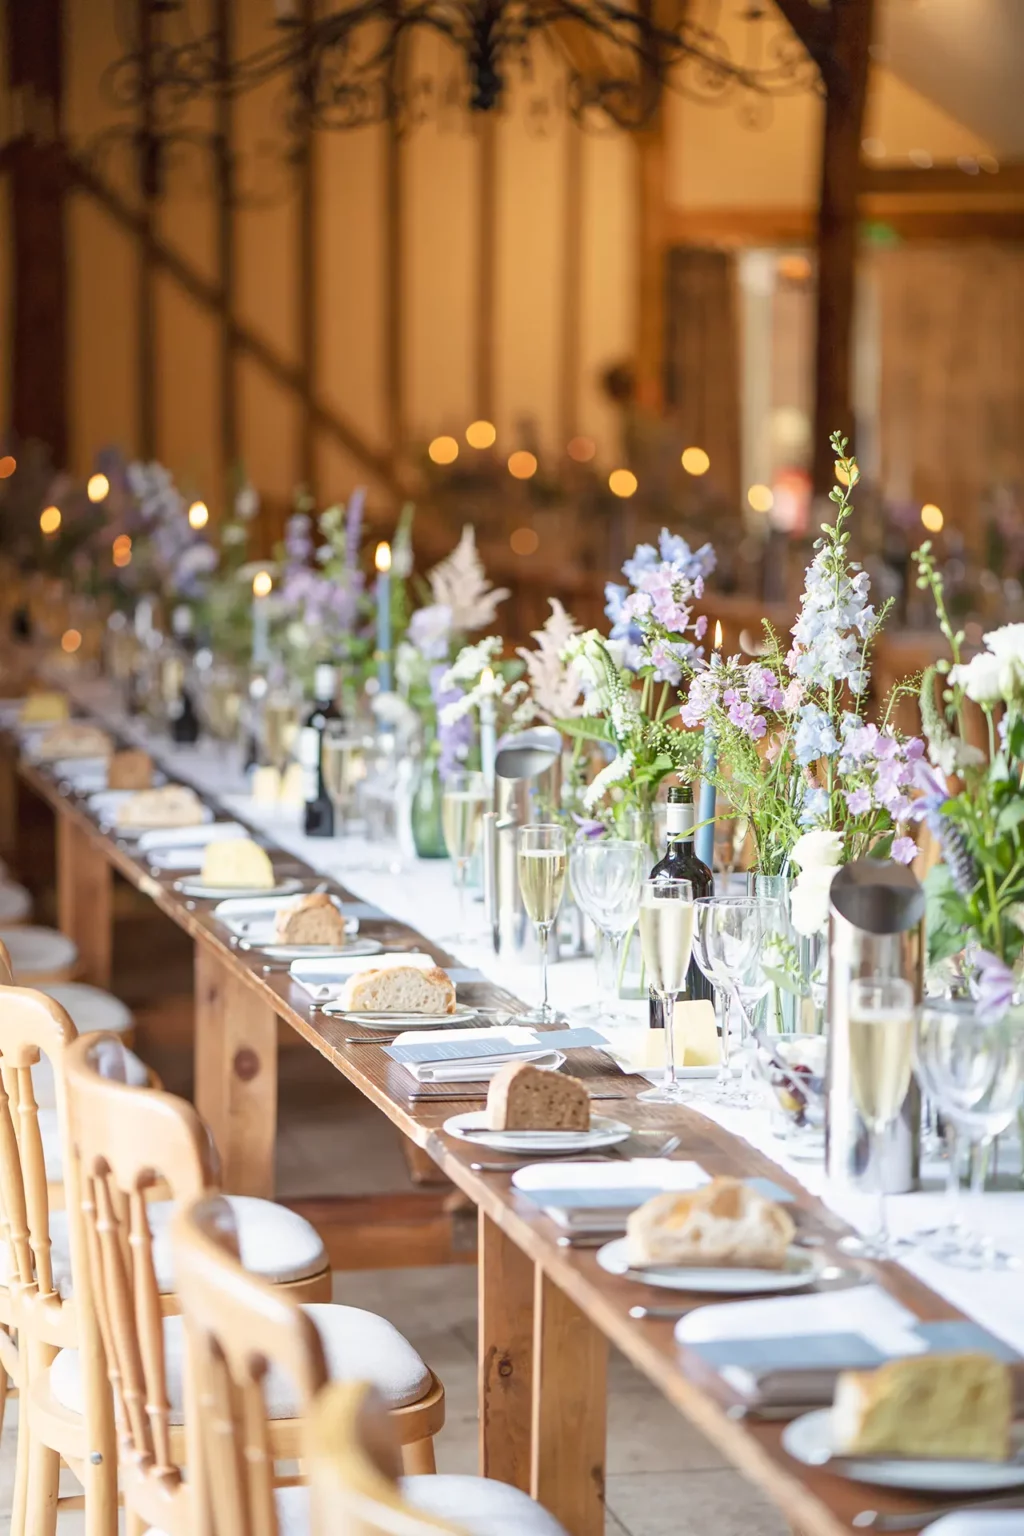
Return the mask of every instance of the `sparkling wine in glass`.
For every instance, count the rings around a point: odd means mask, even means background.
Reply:
[[[287,767],[298,732],[301,719],[300,701],[284,690],[272,689],[265,698],[262,713],[263,748],[267,761],[282,774]]]
[[[518,831],[517,864],[519,884],[525,910],[536,928],[541,956],[542,1003],[535,1012],[525,1016],[526,1022],[551,1023],[558,1017],[548,1001],[548,977],[547,954],[549,937],[562,900],[566,878],[568,859],[567,841],[564,828],[553,823],[523,826]]]
[[[694,889],[690,880],[660,878],[646,880],[641,889],[639,928],[644,963],[649,982],[662,1006],[666,1059],[663,1083],[637,1095],[643,1102],[676,1104],[687,1102],[690,1096],[677,1077],[674,1044],[674,1010],[676,998],[684,991],[694,938]]]
[[[915,1001],[912,987],[905,979],[896,977],[871,977],[852,981],[848,1008],[851,1084],[854,1101],[872,1141],[871,1162],[880,1172],[883,1162],[885,1141],[900,1113],[911,1081],[915,1016]],[[877,1215],[875,1231],[867,1237],[851,1236],[843,1238],[839,1245],[843,1251],[861,1257],[884,1259],[897,1255],[901,1245],[893,1242],[888,1229],[884,1189],[879,1185],[875,1192]]]
[[[457,940],[465,936],[465,887],[469,865],[479,841],[486,798],[484,774],[477,772],[454,772],[445,779],[442,798],[442,827],[445,843],[453,865],[458,902],[458,934],[451,936]]]
[[[321,769],[324,785],[333,805],[335,814],[335,832],[338,836],[353,820],[359,786],[366,774],[366,757],[367,743],[365,737],[353,732],[345,720],[329,720],[325,722],[321,743]]]

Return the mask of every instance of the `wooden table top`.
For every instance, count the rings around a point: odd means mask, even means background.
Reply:
[[[98,845],[112,866],[257,995],[368,1098],[408,1137],[427,1150],[439,1166],[659,1389],[743,1473],[773,1499],[805,1536],[849,1536],[853,1514],[865,1508],[911,1512],[923,1502],[794,1464],[780,1447],[783,1424],[736,1418],[723,1385],[700,1373],[698,1361],[674,1342],[672,1321],[632,1319],[628,1312],[635,1305],[697,1307],[709,1299],[651,1288],[603,1273],[592,1250],[559,1248],[556,1228],[534,1205],[514,1194],[508,1173],[475,1173],[470,1166],[482,1151],[444,1135],[442,1124],[453,1113],[482,1106],[486,1093],[473,1094],[471,1085],[420,1085],[373,1045],[346,1045],[346,1039],[364,1033],[345,1020],[317,1011],[285,971],[264,972],[261,958],[239,948],[211,914],[214,902],[188,900],[173,889],[175,875],[155,876],[127,842],[101,830],[79,796],[66,794],[51,773],[22,759],[17,769],[27,785]],[[801,1231],[820,1234],[829,1243],[848,1229],[814,1197],[757,1150],[693,1110],[640,1104],[635,1097],[644,1080],[624,1076],[597,1052],[579,1052],[573,1062],[593,1094],[617,1096],[601,1108],[639,1130],[670,1130],[682,1137],[678,1155],[699,1161],[709,1173],[767,1177],[791,1191]],[[958,1316],[955,1309],[896,1265],[868,1265],[875,1279],[924,1320]],[[363,919],[359,931],[391,945],[428,949],[443,966],[455,961],[401,922]],[[483,982],[459,987],[463,1000],[501,1008],[517,1002],[505,991]],[[319,882],[323,877],[285,851],[271,849],[277,871]],[[334,881],[330,887],[344,898],[350,893]]]

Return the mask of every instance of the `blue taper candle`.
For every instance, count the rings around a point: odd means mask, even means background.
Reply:
[[[694,843],[695,853],[709,868],[713,868],[714,832],[714,823],[716,796],[713,778],[717,764],[717,739],[710,719],[705,725],[702,761],[702,775],[698,802],[697,829]],[[721,664],[722,629],[720,621],[716,621],[714,636],[714,647],[710,660],[712,668]]]
[[[376,642],[378,683],[381,692],[390,692],[392,687],[391,644],[391,598],[390,589],[392,560],[390,545],[386,542],[380,542],[376,548],[375,563],[377,572],[376,591]]]

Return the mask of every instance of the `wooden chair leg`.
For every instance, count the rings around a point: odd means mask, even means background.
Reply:
[[[436,1474],[436,1465],[433,1438],[428,1438],[403,1445],[401,1449],[403,1468],[405,1475]]]
[[[25,1531],[28,1482],[29,1430],[28,1419],[28,1396],[26,1392],[19,1391],[19,1418],[17,1430],[16,1466],[10,1532],[16,1533]]]
[[[27,1462],[28,1478],[25,1529],[25,1536],[56,1536],[60,1459],[57,1453],[39,1442],[36,1436],[29,1441]],[[23,1407],[27,1411],[27,1401]]]
[[[84,1505],[84,1536],[118,1536],[118,1490],[116,1460],[116,1448],[112,1447],[100,1465],[88,1464],[75,1471],[82,1481],[85,1490]]]
[[[0,1437],[2,1435],[8,1392],[8,1373],[0,1364]]]

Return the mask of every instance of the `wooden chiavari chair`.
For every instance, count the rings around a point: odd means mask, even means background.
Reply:
[[[68,1053],[66,1081],[72,1142],[78,1166],[92,1295],[115,1401],[125,1504],[134,1521],[170,1532],[199,1530],[200,1512],[187,1510],[195,1480],[185,1484],[181,1467],[195,1458],[194,1419],[188,1394],[181,1319],[161,1315],[154,1239],[146,1215],[146,1190],[152,1179],[163,1177],[179,1207],[215,1192],[214,1152],[208,1131],[190,1105],[168,1094],[129,1087],[99,1076],[95,1056],[105,1037],[93,1036],[78,1039]],[[324,1304],[299,1309],[300,1291],[250,1277],[270,1315],[274,1306],[291,1309],[307,1338],[313,1326],[335,1370],[352,1355],[388,1396],[409,1463],[419,1471],[433,1466],[432,1438],[444,1422],[444,1389],[401,1335],[386,1321],[360,1309]],[[301,1424],[296,1387],[277,1380],[268,1404],[267,1465],[299,1455]],[[59,1357],[51,1373],[51,1388],[66,1396],[67,1382],[52,1383],[62,1364]],[[235,1216],[238,1205],[221,1196],[220,1207]],[[175,1258],[174,1271],[180,1300],[180,1272]],[[264,1328],[263,1316],[254,1325],[259,1336]]]
[[[310,1490],[300,1485],[272,1489],[267,1473],[272,1445],[266,1407],[287,1381],[307,1422],[301,1440],[310,1456],[309,1416],[324,1389],[326,1373],[322,1340],[301,1308],[241,1270],[229,1206],[216,1196],[182,1207],[174,1222],[173,1241],[193,1392],[190,1408],[200,1423],[197,1439],[204,1459],[198,1484],[203,1502],[198,1528],[207,1536],[310,1536]],[[388,1412],[375,1389],[363,1385],[349,1402],[366,1402],[369,1430],[361,1451],[353,1439],[348,1467],[354,1504],[340,1506],[344,1517],[324,1526],[324,1536],[365,1536],[355,1514],[366,1502],[398,1523],[379,1527],[402,1536],[458,1535],[460,1513],[478,1536],[516,1531],[518,1536],[566,1536],[556,1521],[522,1491],[489,1479],[469,1476],[411,1475],[398,1482],[401,1471],[410,1472],[404,1418],[411,1410]],[[371,1414],[366,1393],[371,1391],[380,1411]],[[366,1523],[366,1536],[379,1528]],[[350,1383],[359,1372],[348,1371]]]

